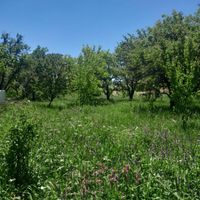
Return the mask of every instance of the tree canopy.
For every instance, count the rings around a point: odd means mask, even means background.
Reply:
[[[99,47],[85,45],[77,58],[55,53],[48,53],[48,49],[39,46],[30,53],[28,45],[24,43],[22,35],[18,34],[13,38],[7,33],[1,34],[0,51],[0,89],[20,98],[27,98],[33,100],[49,100],[49,106],[54,99],[61,94],[66,94],[66,92],[77,93],[78,101],[81,104],[89,104],[94,103],[97,97],[104,94],[108,101],[112,98],[113,91],[119,91],[124,93],[131,101],[134,97],[135,90],[140,90],[154,93],[155,98],[162,93],[167,95],[170,100],[170,107],[179,110],[186,111],[200,88],[200,7],[193,15],[185,16],[182,12],[173,11],[171,15],[165,15],[152,26],[145,29],[138,30],[136,34],[128,33],[118,44],[113,54]]]

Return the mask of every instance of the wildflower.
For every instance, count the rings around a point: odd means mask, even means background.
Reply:
[[[97,179],[96,178],[95,183],[100,184],[102,183],[102,180],[101,179]]]
[[[104,174],[107,168],[103,163],[98,163],[98,166],[101,168],[99,169],[94,172],[93,171],[93,176],[97,176],[101,174]]]
[[[93,176],[97,176],[104,173],[104,170],[102,169],[98,169],[100,170],[96,170],[93,174]]]
[[[112,183],[117,182],[118,178],[117,174],[116,173],[114,169],[111,174],[108,175],[109,181]]]
[[[43,186],[41,186],[40,189],[43,190],[46,188]]]
[[[140,184],[141,182],[141,174],[138,172],[136,172],[135,175],[135,180],[136,184]]]
[[[130,165],[128,164],[123,167],[122,172],[123,173],[127,175],[130,170]]]

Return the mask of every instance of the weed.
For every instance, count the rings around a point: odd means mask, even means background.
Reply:
[[[19,122],[14,125],[10,130],[9,135],[9,147],[8,151],[6,155],[7,171],[7,177],[10,184],[14,185],[14,186],[17,191],[17,193],[21,195],[28,187],[34,183],[35,183],[34,176],[32,169],[31,170],[29,159],[30,161],[30,155],[31,149],[33,145],[33,141],[36,136],[37,133],[35,125],[32,122],[28,121],[27,117],[25,115],[21,115],[19,119]]]

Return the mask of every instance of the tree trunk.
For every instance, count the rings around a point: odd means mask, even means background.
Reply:
[[[132,88],[131,91],[130,89],[128,93],[129,95],[129,100],[132,101],[133,100],[134,90]]]
[[[131,102],[133,99],[134,94],[137,83],[137,82],[132,80],[128,85],[127,83],[127,89],[128,93],[129,99]]]
[[[51,97],[49,102],[48,107],[51,107],[51,105],[54,99],[54,97]]]
[[[106,93],[106,98],[109,102],[110,98],[110,94],[108,93]]]
[[[32,99],[30,100],[35,101],[36,100],[36,96],[34,90],[32,93]]]
[[[4,85],[5,73],[3,73],[2,76],[0,86],[1,91],[3,88],[4,90],[3,85]]]
[[[175,106],[175,101],[172,99],[170,99],[170,109],[173,110]]]
[[[132,101],[133,99],[134,94],[136,86],[135,84],[134,86],[133,82],[128,88],[128,92],[129,100]]]
[[[109,102],[110,99],[110,95],[111,95],[109,88],[108,84],[107,86],[106,84],[105,96],[106,94],[106,98]]]
[[[9,86],[15,78],[18,73],[20,72],[20,68],[22,68],[20,66],[16,66],[16,70],[11,73],[13,74],[10,74],[9,78],[8,76],[8,81],[6,82],[5,87],[4,87],[7,92],[9,88]]]

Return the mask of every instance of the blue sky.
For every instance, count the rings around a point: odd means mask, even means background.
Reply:
[[[200,0],[0,0],[0,5],[1,9],[0,14],[0,32],[8,32],[14,37],[18,32],[24,36],[24,41],[33,49],[38,45],[48,48],[50,52],[69,54],[73,56],[78,56],[84,44],[95,45],[101,45],[103,49],[109,49],[113,51],[117,44],[126,33],[135,33],[137,29],[148,27],[153,25],[157,20],[161,18],[162,14],[170,14],[173,9],[181,11],[185,14],[191,14],[196,11]]]

